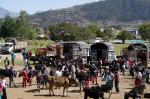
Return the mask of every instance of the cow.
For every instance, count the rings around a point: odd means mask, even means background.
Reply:
[[[87,99],[89,97],[95,99],[100,99],[98,98],[104,99],[104,93],[101,87],[99,86],[93,86],[89,88],[85,88],[84,91],[84,99]]]
[[[68,92],[68,88],[72,86],[73,85],[79,86],[78,85],[78,84],[76,80],[68,78],[69,77],[54,77],[48,76],[49,88],[49,94],[51,94],[51,91],[53,95],[55,95],[53,89],[55,87],[59,87],[57,88],[63,87],[63,95],[64,97],[64,93],[66,89]]]
[[[129,92],[125,92],[124,99],[129,99],[129,97],[132,97],[134,99],[138,98],[139,99],[143,99],[144,95],[144,89],[146,88],[145,85],[140,85],[142,86],[135,87]]]
[[[81,71],[77,71],[76,74],[76,76],[79,82],[80,90],[80,94],[82,89],[82,88],[84,85],[84,81],[87,75],[88,75],[87,72]]]
[[[11,75],[8,69],[1,69],[0,67],[0,76],[8,77],[12,76]],[[15,78],[16,76],[16,74],[18,73],[14,72]]]

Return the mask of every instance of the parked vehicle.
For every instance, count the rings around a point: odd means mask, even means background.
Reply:
[[[18,40],[14,38],[8,38],[5,40],[5,44],[4,42],[1,48],[1,52],[4,53],[11,53],[12,51],[16,52],[17,51],[21,51],[21,49],[23,49],[27,47],[27,41],[21,40],[16,41]]]
[[[100,43],[95,43],[91,45],[91,50],[90,57],[91,55],[91,60],[96,62],[100,60],[105,60],[106,59],[110,62],[116,59],[116,56],[114,46],[112,43],[108,42],[98,42]]]

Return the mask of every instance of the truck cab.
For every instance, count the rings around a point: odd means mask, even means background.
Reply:
[[[1,48],[1,52],[4,53],[11,53],[12,50],[13,52],[14,48],[13,43],[4,43]]]

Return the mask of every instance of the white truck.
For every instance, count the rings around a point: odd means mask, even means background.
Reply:
[[[17,51],[21,51],[22,49],[27,47],[27,41],[22,40],[18,40],[18,41],[14,38],[8,38],[5,40],[5,44],[4,42],[1,48],[1,53],[12,53],[10,52],[15,51],[16,52]]]

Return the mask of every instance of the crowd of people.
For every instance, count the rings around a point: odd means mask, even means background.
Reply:
[[[109,88],[111,92],[114,86],[115,88],[116,93],[120,93],[120,86],[119,88],[120,82],[120,78],[121,72],[124,77],[127,73],[125,72],[129,72],[130,76],[134,79],[135,79],[135,87],[138,87],[147,83],[150,83],[149,80],[150,68],[148,68],[144,65],[142,63],[140,59],[137,61],[130,59],[127,60],[123,58],[120,58],[111,62],[108,62],[106,58],[105,61],[101,60],[100,60],[96,62],[89,62],[88,64],[85,57],[81,57],[76,60],[55,59],[49,59],[51,60],[50,67],[47,67],[47,64],[42,60],[40,60],[38,64],[36,64],[34,69],[33,70],[33,66],[30,65],[30,59],[32,55],[32,51],[27,52],[25,49],[22,51],[22,55],[24,63],[24,68],[19,73],[19,77],[22,77],[22,87],[27,87],[27,85],[31,86],[32,84],[33,77],[37,76],[36,77],[37,83],[38,83],[38,87],[42,84],[47,86],[47,78],[49,74],[49,76],[60,77],[68,77],[74,79],[78,81],[80,86],[80,92],[83,89],[89,88],[94,85],[99,85],[99,78],[105,83],[104,85]],[[5,60],[4,61],[5,67],[9,72],[10,76],[9,77],[9,82],[8,86],[11,87],[17,87],[14,83],[14,77],[17,77],[16,72],[14,69],[16,55],[12,52],[11,54],[11,58],[12,66],[10,66],[10,62],[7,56]],[[5,92],[3,91],[6,87],[3,80],[5,80],[4,77],[0,77],[0,99],[2,98],[1,97]],[[7,98],[3,98],[1,99],[6,99]]]

